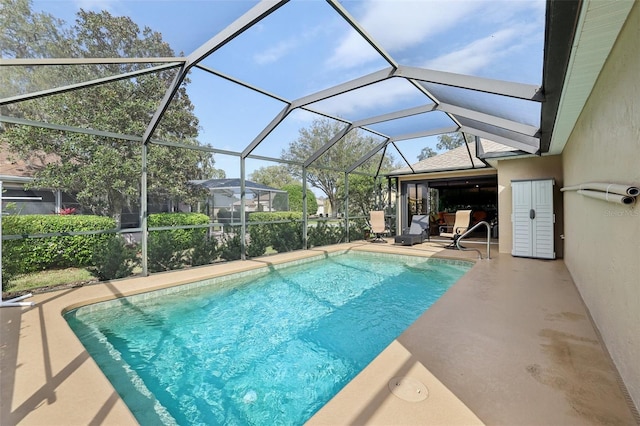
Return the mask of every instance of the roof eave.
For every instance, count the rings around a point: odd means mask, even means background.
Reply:
[[[545,34],[542,88],[545,98],[541,108],[540,141],[540,153],[548,152],[551,142],[551,138],[557,116],[564,83],[567,71],[573,43],[575,37],[582,4],[582,0],[549,0],[547,4]]]

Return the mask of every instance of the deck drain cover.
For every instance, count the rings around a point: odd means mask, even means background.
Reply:
[[[395,377],[390,380],[388,385],[391,392],[398,397],[406,401],[413,402],[418,402],[424,400],[428,397],[428,389],[424,384],[414,378],[406,377]]]

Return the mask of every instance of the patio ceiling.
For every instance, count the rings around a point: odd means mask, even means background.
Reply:
[[[3,94],[0,106],[54,95],[171,68],[177,71],[173,83],[164,94],[159,94],[157,106],[142,135],[129,135],[105,132],[100,129],[75,128],[64,123],[42,123],[2,115],[0,121],[46,127],[142,142],[181,146],[174,141],[164,141],[153,137],[176,92],[184,86],[187,78],[200,85],[189,93],[195,103],[206,97],[215,98],[217,84],[234,85],[243,101],[238,109],[230,108],[238,135],[231,148],[228,140],[202,141],[200,149],[243,158],[276,161],[273,139],[283,138],[279,132],[302,114],[335,119],[342,123],[342,129],[301,165],[309,167],[351,130],[360,129],[375,136],[379,145],[344,171],[353,172],[378,152],[396,151],[409,164],[401,142],[454,132],[463,132],[510,147],[512,152],[538,155],[549,152],[581,7],[582,1],[546,1],[545,22],[536,30],[541,42],[521,54],[539,57],[539,71],[519,68],[519,56],[514,56],[509,75],[517,75],[533,80],[528,82],[507,81],[500,78],[504,74],[488,65],[471,75],[451,71],[443,64],[438,70],[421,66],[420,55],[426,56],[439,40],[430,40],[430,44],[418,45],[413,56],[389,43],[384,32],[377,31],[368,18],[366,7],[374,7],[376,3],[329,0],[325,3],[281,0],[242,3],[218,2],[213,6],[228,9],[218,13],[209,26],[218,29],[208,40],[200,43],[186,56],[162,58],[2,58],[1,66],[99,65],[109,63],[135,63],[141,65],[138,71],[117,75],[24,93]],[[284,66],[268,79],[261,70],[243,66],[243,61],[233,57],[240,49],[259,41],[262,33],[287,21],[294,36],[300,29],[291,16],[304,17],[300,25],[311,25],[314,15],[323,16],[315,24],[332,25],[332,30],[346,32],[347,38],[367,52],[366,66],[357,69],[336,65],[337,71],[323,80],[312,80],[302,72]],[[269,46],[256,46],[256,50],[242,55],[259,54],[261,49],[284,49],[286,38]],[[267,121],[253,120],[254,108],[273,111]],[[414,2],[393,2],[394,8],[415,7]],[[478,13],[475,24],[483,26],[483,13]],[[359,59],[352,55],[338,58],[341,62]],[[206,128],[207,135],[215,135],[216,125]],[[193,26],[193,31],[202,37],[204,29]],[[189,8],[192,2],[177,2],[181,8]],[[459,2],[456,7],[472,7],[473,3]],[[500,7],[509,7],[523,2],[506,2]],[[429,21],[425,15],[425,25],[437,26],[437,22]],[[433,12],[443,5],[432,1]],[[282,86],[282,79],[290,79],[291,84]],[[308,65],[300,62],[300,70],[306,70]],[[353,107],[349,110],[341,109],[347,103]],[[399,29],[391,26],[386,31],[393,32]],[[440,50],[455,49],[444,45]]]

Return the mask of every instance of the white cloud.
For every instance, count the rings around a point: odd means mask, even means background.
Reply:
[[[271,48],[264,51],[256,54],[253,59],[258,65],[263,65],[276,62],[286,55],[298,46],[298,42],[292,39],[282,41]]]
[[[423,56],[428,56],[430,48],[426,43],[439,37],[446,36],[453,47],[461,35],[468,35],[471,29],[486,28],[497,28],[492,39],[483,39],[474,42],[458,52],[476,53],[470,50],[476,47],[495,53],[492,47],[501,44],[503,48],[508,45],[506,37],[512,37],[511,42],[522,36],[522,29],[518,29],[509,34],[500,29],[522,24],[514,20],[519,16],[543,16],[539,9],[546,7],[543,0],[536,1],[456,0],[443,1],[439,0],[369,0],[363,4],[361,16],[354,12],[355,18],[370,35],[387,51],[397,59],[414,47],[424,49]],[[350,68],[360,66],[378,59],[378,54],[355,31],[351,31],[339,43],[327,64],[333,68]],[[464,62],[464,67],[478,67],[484,62],[479,54],[473,54],[474,58]],[[444,62],[448,58],[451,62],[456,56],[455,52],[438,59]],[[536,26],[545,25],[537,22]]]
[[[345,93],[322,101],[312,105],[309,107],[324,111],[328,111],[332,114],[343,117],[348,118],[356,113],[362,115],[368,111],[374,111],[386,107],[391,107],[409,98],[416,96],[417,92],[416,89],[403,79],[395,78],[366,87],[362,89]],[[429,99],[425,96],[424,103],[428,103]],[[415,102],[411,106],[416,106]]]
[[[427,38],[449,29],[460,23],[463,18],[474,13],[483,3],[476,1],[469,2],[449,1],[444,2],[428,1],[408,1],[401,1],[401,8],[398,1],[370,1],[362,8],[367,10],[364,15],[356,18],[371,37],[392,54],[417,45],[423,42]],[[329,62],[335,66],[350,67],[361,65],[378,57],[376,52],[355,32],[350,32],[339,44]]]
[[[495,61],[497,57],[503,54],[513,40],[514,31],[508,29],[499,31],[482,39],[476,40],[460,49],[446,54],[427,62],[423,66],[428,69],[441,70],[463,74],[475,74],[484,67],[488,66]]]

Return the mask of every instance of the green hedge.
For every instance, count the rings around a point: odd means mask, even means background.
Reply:
[[[4,240],[2,247],[3,282],[7,282],[10,276],[47,269],[74,267],[84,267],[92,264],[93,255],[97,248],[106,245],[110,239],[114,238],[114,234],[98,234],[94,235],[61,236],[38,238],[27,238],[16,240]],[[26,235],[101,230],[113,230],[116,225],[114,220],[106,217],[87,215],[10,215],[2,218],[2,232],[3,236],[14,235]]]
[[[301,249],[303,245],[302,236],[302,225],[301,221],[303,217],[301,212],[253,212],[249,214],[249,222],[289,221],[285,223],[276,223],[260,225],[255,225],[249,224],[250,241],[259,242],[260,246],[270,246],[278,252],[284,252]],[[259,255],[260,249],[248,251],[248,255]]]
[[[249,215],[249,221],[254,222],[258,222],[279,221],[283,220],[296,221],[296,220],[300,221],[303,219],[302,212],[250,212]]]
[[[209,217],[201,213],[157,213],[148,215],[148,228],[158,227],[173,226],[204,225],[209,223]],[[207,228],[197,228],[193,229],[179,229],[164,231],[150,231],[150,239],[160,236],[160,234],[165,234],[169,237],[161,237],[172,241],[176,250],[184,250],[191,248],[193,239],[205,236],[207,233]]]
[[[192,249],[206,239],[207,233],[207,228],[195,228],[193,229],[178,229],[149,232],[148,249],[148,267],[150,272],[156,272],[179,269],[189,262],[189,255],[188,250]],[[159,213],[148,215],[148,227],[203,225],[209,223],[209,216],[199,213]]]
[[[315,226],[309,226],[307,231],[308,237],[308,244],[310,248],[340,243],[345,241],[345,229],[343,220],[337,223],[332,223],[325,221],[318,221]],[[349,232],[353,232],[351,228]]]

